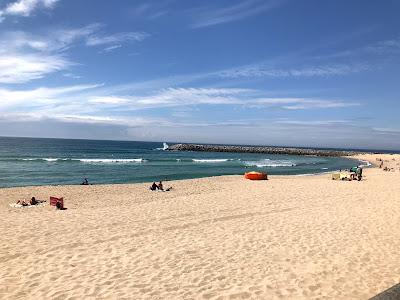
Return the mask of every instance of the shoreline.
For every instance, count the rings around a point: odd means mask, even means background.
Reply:
[[[81,186],[81,184],[62,184],[42,185],[37,185],[15,186],[4,187],[0,187],[0,190],[4,189],[38,187],[52,187],[69,186],[73,187],[74,186]],[[269,177],[284,176],[315,176],[327,174],[338,171],[340,170],[332,170],[328,171],[322,170],[320,172],[314,173],[289,174],[269,175],[267,170],[266,172]],[[244,174],[236,174],[216,175],[200,177],[188,178],[168,180],[161,180],[164,182],[177,181],[188,180],[192,180],[204,178],[211,178],[229,176],[243,176]],[[117,185],[124,185],[147,184],[151,184],[153,181],[145,181],[143,182],[137,182],[115,183],[109,183],[89,184],[92,186]],[[373,166],[374,164],[365,160],[357,158],[362,156],[364,154],[356,154],[354,155],[345,155],[340,157],[352,160],[358,164],[356,165],[360,165],[359,162],[368,162]],[[361,165],[368,168],[371,166],[369,165]],[[258,170],[255,166],[253,170]],[[308,156],[315,156],[313,155],[305,155]],[[395,155],[394,153],[389,155]],[[262,172],[262,170],[258,171]]]
[[[166,182],[164,187],[173,186],[172,192],[150,192],[147,183],[129,184],[16,187],[0,189],[0,226],[4,228],[0,240],[3,246],[0,250],[0,298],[48,299],[61,298],[212,299],[368,299],[398,283],[400,252],[400,208],[397,203],[400,196],[400,155],[364,155],[357,157],[370,161],[374,166],[365,169],[363,181],[332,181],[328,175],[302,176],[276,175],[265,181],[248,181],[240,175],[210,177]],[[9,207],[9,203],[34,196],[40,200],[48,200],[48,196],[64,196],[66,211],[58,211],[48,205],[26,209]],[[376,167],[377,157],[395,171],[386,172]]]

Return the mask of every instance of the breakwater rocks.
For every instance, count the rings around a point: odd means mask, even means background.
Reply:
[[[255,146],[245,146],[211,145],[189,144],[176,144],[171,146],[166,150],[171,151],[189,151],[212,152],[224,152],[247,153],[274,154],[306,155],[321,156],[349,156],[359,154],[359,152],[349,151],[332,150],[312,149],[295,148],[287,147],[277,147]]]

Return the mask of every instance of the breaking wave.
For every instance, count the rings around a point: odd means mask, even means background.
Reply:
[[[97,159],[81,158],[83,159],[77,158],[21,158],[23,159],[18,159],[16,160],[29,161],[43,161],[50,162],[75,161],[85,163],[99,163],[97,164],[104,163],[134,163],[141,163],[146,161],[147,160],[141,158],[129,159],[111,159],[105,158]]]
[[[54,162],[58,160],[67,160],[67,159],[51,158],[24,158],[20,160],[27,161],[41,161]]]
[[[243,162],[246,166],[251,167],[256,167],[260,168],[267,167],[292,167],[296,166],[296,164],[288,160],[278,160],[262,159],[264,160],[256,161],[245,161]]]
[[[77,159],[80,161],[84,163],[141,163],[147,161],[139,157],[139,159]],[[73,160],[75,160],[74,158]]]
[[[224,162],[231,161],[234,159],[192,159],[193,162],[200,163],[220,163]]]

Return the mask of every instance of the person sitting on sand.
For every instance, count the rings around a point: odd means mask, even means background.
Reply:
[[[162,181],[160,181],[158,185],[158,190],[165,192],[165,191],[169,191],[173,188],[171,187],[169,187],[165,189],[163,187]]]
[[[81,185],[89,185],[89,183],[87,178],[84,178],[83,183],[82,181]]]
[[[153,183],[150,187],[150,190],[154,191],[158,189],[158,185],[154,182]]]
[[[157,190],[164,191],[162,181],[160,181],[157,187],[159,189]]]
[[[24,200],[19,200],[15,203],[18,204],[19,204],[23,206],[28,206],[29,204]]]
[[[30,205],[36,205],[40,202],[38,201],[37,201],[35,197],[32,197],[30,201]]]

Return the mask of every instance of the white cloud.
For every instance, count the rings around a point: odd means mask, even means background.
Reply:
[[[107,45],[112,44],[117,44],[125,42],[130,42],[141,41],[148,37],[149,36],[147,33],[143,32],[121,32],[123,33],[119,33],[108,35],[89,35],[86,39],[86,44],[89,46]]]
[[[0,83],[23,83],[35,79],[41,78],[46,75],[66,68],[72,64],[69,61],[60,56],[54,55],[25,54],[19,54],[1,55],[0,53]]]
[[[89,102],[107,106],[114,106],[120,107],[125,110],[137,110],[150,108],[173,107],[178,107],[202,105],[233,105],[246,106],[250,108],[273,107],[288,110],[324,109],[331,108],[341,108],[361,105],[356,102],[325,99],[302,98],[274,97],[276,98],[261,97],[262,91],[248,89],[228,88],[167,88],[152,94],[142,96],[132,95],[113,95],[109,96],[103,95],[98,95],[89,99]]]
[[[113,45],[105,48],[101,51],[103,52],[107,52],[105,53],[111,52],[117,49],[122,47],[122,45],[120,44],[116,44],[118,45]]]
[[[82,76],[71,73],[64,73],[63,76],[69,78],[74,79],[78,79],[82,78]]]
[[[251,102],[255,105],[277,106],[283,109],[292,110],[320,109],[335,108],[341,108],[346,107],[359,106],[361,103],[347,101],[331,100],[323,99],[301,98],[260,98],[262,99],[257,99]]]
[[[308,121],[300,120],[278,120],[273,123],[279,124],[283,124],[297,126],[336,126],[343,125],[345,126],[353,124],[353,122],[348,120],[306,120]]]
[[[372,129],[380,134],[393,135],[399,135],[400,133],[400,128],[382,128],[376,127],[378,128],[374,128]]]
[[[90,42],[92,39],[96,39],[96,35],[100,32],[103,25],[99,23],[94,23],[80,28],[73,28],[53,29],[49,31],[42,32],[41,34],[33,34],[21,31],[11,31],[4,33],[0,36],[0,52],[3,48],[8,50],[6,51],[23,49],[31,51],[50,52],[63,52],[68,49],[76,43],[81,42],[89,46],[96,46]],[[118,34],[108,36],[106,34],[103,38],[113,42],[117,39],[114,37],[121,37],[131,34],[136,34],[134,33],[122,33]],[[129,42],[129,39],[124,40]]]
[[[144,32],[126,32],[110,34],[106,34],[102,32],[103,25],[99,23],[94,23],[80,28],[75,28],[53,29],[38,35],[33,34],[20,31],[10,31],[0,35],[0,53],[3,52],[15,51],[21,49],[25,49],[30,51],[51,52],[63,52],[68,49],[76,43],[81,42],[88,46],[100,46],[109,45],[109,50],[112,50],[122,46],[123,43],[142,41],[150,35]]]
[[[271,77],[275,78],[286,77],[323,77],[343,75],[367,71],[371,68],[366,64],[353,64],[349,65],[341,64],[323,65],[300,68],[290,68],[286,69],[280,68],[272,68],[259,64],[260,65],[247,66],[225,70],[218,73],[219,76],[223,78],[258,77]]]
[[[123,46],[120,44],[113,45],[117,42],[122,43],[135,41],[139,41],[145,38],[148,34],[136,32],[120,33],[109,35],[98,35],[102,26],[101,24],[95,23],[81,28],[71,29],[55,29],[47,32],[42,35],[37,35],[19,31],[11,31],[0,34],[0,83],[22,83],[41,78],[51,73],[67,69],[74,65],[66,56],[65,51],[80,41],[87,46],[93,46],[110,45],[103,51],[108,52]]]
[[[357,103],[334,100],[299,98],[268,98],[259,96],[262,91],[233,88],[173,88],[161,90],[155,93],[146,95],[107,95],[107,87],[96,84],[89,85],[77,85],[48,88],[44,87],[30,90],[20,90],[0,89],[0,113],[19,113],[38,112],[53,115],[81,115],[97,117],[102,116],[110,117],[112,121],[119,115],[134,115],[135,111],[148,109],[196,107],[202,105],[212,106],[221,105],[233,108],[239,106],[249,109],[272,108],[288,110],[322,109],[347,107],[358,105]]]
[[[54,113],[50,114],[46,112],[35,111],[37,112],[10,113],[0,114],[0,122],[40,122],[53,121],[65,123],[87,124],[120,126],[135,127],[142,127],[158,125],[159,126],[177,126],[161,118],[127,117],[103,116],[96,116],[85,114],[81,114],[73,113],[69,114],[61,113]]]
[[[8,108],[13,106],[18,108],[18,110],[22,111],[27,108],[24,106],[37,106],[44,105],[48,103],[53,103],[65,101],[65,97],[69,95],[87,90],[96,88],[102,86],[97,84],[90,84],[88,85],[80,85],[66,86],[51,88],[43,87],[35,89],[27,90],[12,90],[8,89],[0,88],[0,107],[5,112],[4,108]],[[70,101],[67,97],[66,102]]]
[[[42,7],[46,9],[52,9],[54,6],[59,0],[20,0],[8,4],[4,9],[0,10],[0,17],[5,18],[3,17],[7,15],[18,16],[22,16],[27,17],[31,15],[33,11],[34,11],[39,8]]]
[[[194,28],[198,28],[212,26],[224,23],[232,22],[265,12],[282,4],[284,2],[281,0],[270,0],[266,1],[254,0],[245,0],[230,6],[221,8],[209,7],[201,10],[197,9],[197,13],[194,18],[196,18],[192,26]]]
[[[368,56],[372,55],[376,56],[383,55],[390,55],[392,54],[397,55],[400,51],[400,38],[392,38],[394,39],[383,40],[360,47],[355,48],[351,49],[347,49],[342,51],[336,52],[329,54],[317,56],[316,58],[321,59],[339,58],[353,57]]]
[[[104,96],[100,97],[94,97],[90,98],[88,102],[90,103],[99,104],[106,104],[117,105],[129,103],[129,100],[125,98],[112,96]]]
[[[89,100],[89,101],[101,104],[115,104],[126,103],[126,109],[136,110],[148,108],[165,107],[186,106],[207,104],[212,105],[227,105],[240,104],[243,102],[238,98],[234,97],[234,96],[251,90],[230,88],[221,89],[199,88],[167,88],[150,95],[142,96],[98,96]]]
[[[344,107],[358,104],[346,101],[289,97],[262,97],[263,91],[237,88],[178,88],[164,89],[154,93],[145,95],[107,95],[107,87],[94,84],[15,90],[0,88],[0,133],[19,135],[26,133],[36,136],[40,135],[59,136],[59,131],[49,127],[53,127],[69,132],[68,128],[81,129],[90,129],[87,136],[68,136],[87,138],[93,133],[99,138],[121,138],[113,134],[105,135],[105,130],[121,130],[136,135],[124,137],[129,138],[145,135],[150,139],[167,139],[174,140],[178,137],[185,141],[239,143],[257,143],[261,138],[277,145],[289,140],[294,143],[308,143],[317,135],[317,142],[327,146],[340,145],[336,136],[341,138],[340,142],[367,145],[370,141],[370,134],[383,137],[398,135],[397,130],[363,128],[357,125],[357,121],[351,120],[320,119],[310,118],[301,120],[289,119],[248,119],[226,118],[223,113],[217,120],[204,115],[199,118],[173,116],[163,108],[167,107],[172,108],[195,109],[197,117],[204,112],[203,108],[195,105],[222,105],[228,109],[235,110],[235,106],[245,106],[246,110],[258,110],[263,107],[267,109],[272,108],[285,110],[292,106],[299,106],[295,109],[324,109],[332,107]],[[152,117],[154,110],[158,114],[164,110],[163,117]],[[262,135],[252,140],[254,129]],[[136,112],[150,107],[153,110]],[[24,129],[24,124],[29,124],[29,128]],[[208,107],[206,111],[210,111],[213,107]],[[148,137],[148,128],[152,129]],[[363,140],[364,135],[369,140]]]

